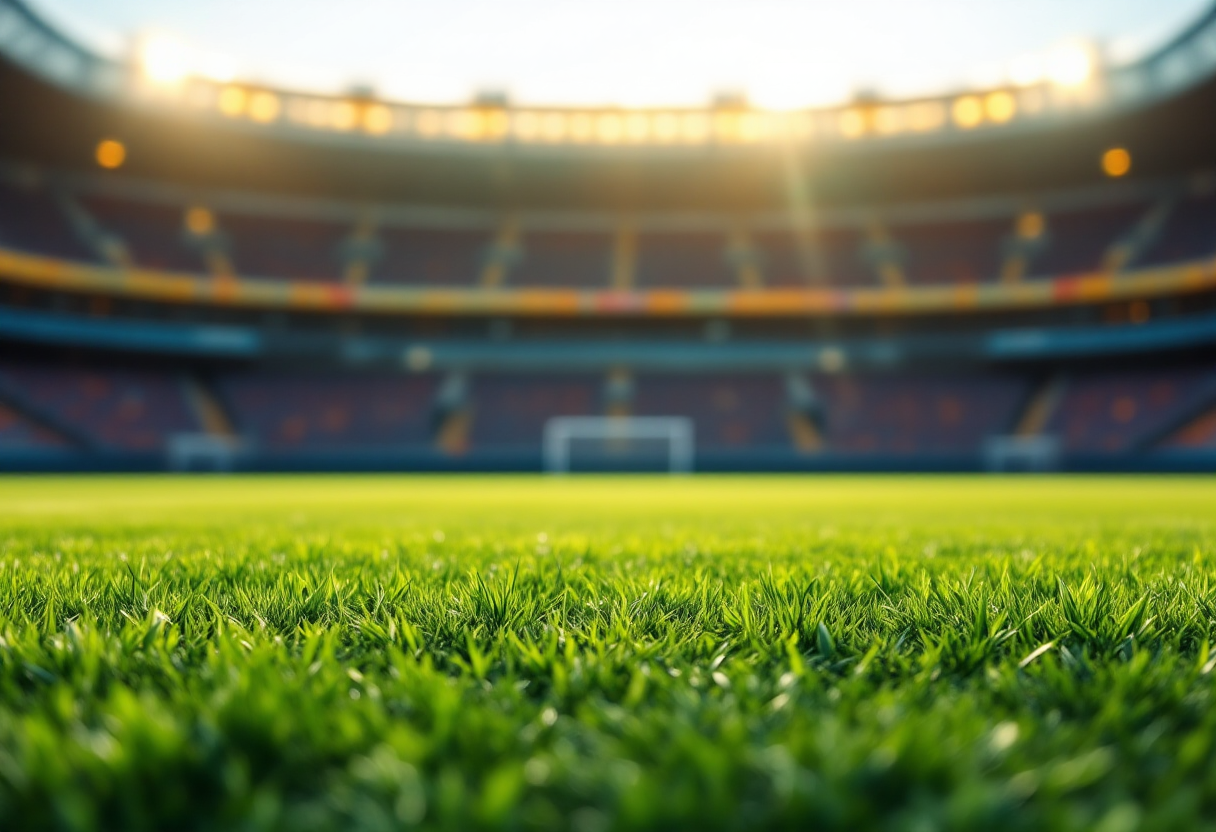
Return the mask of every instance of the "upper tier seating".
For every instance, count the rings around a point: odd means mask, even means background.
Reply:
[[[132,265],[153,269],[197,273],[205,268],[199,250],[188,247],[183,222],[183,209],[179,206],[145,203],[109,197],[93,197],[81,200],[81,204],[97,221],[106,232],[117,235],[124,243]]]
[[[338,282],[343,272],[338,251],[342,241],[350,231],[350,225],[307,219],[244,215],[227,213],[218,215],[218,227],[228,241],[229,253],[235,273],[242,276],[312,281]]]
[[[642,223],[629,246],[620,250],[633,260],[614,275],[614,230],[548,229],[527,224],[497,251],[494,228],[404,227],[341,217],[341,206],[329,206],[336,220],[222,208],[205,213],[207,228],[192,237],[183,226],[189,205],[67,190],[62,197],[45,184],[18,185],[0,181],[0,246],[84,262],[129,262],[144,268],[204,274],[234,272],[238,277],[339,283],[347,279],[375,284],[473,288],[485,283],[507,288],[612,288],[659,289],[809,288],[870,288],[888,285],[969,285],[1001,279],[1018,215],[974,219],[901,221],[869,224],[856,218],[845,226],[832,220],[801,233],[768,225],[737,237],[727,231],[727,216],[698,230],[655,230]],[[1136,238],[1114,265],[1124,269],[1155,266],[1216,256],[1216,193],[1193,193],[1179,199],[1156,234],[1145,220],[1167,204],[1155,198],[1069,209],[1044,209],[1043,235],[1021,246],[1009,274],[1027,279],[1069,277],[1102,270],[1115,247]]]
[[[62,208],[57,204],[52,193],[44,187],[21,187],[0,181],[0,245],[24,251],[82,262],[96,261],[95,253],[79,239]]]
[[[381,229],[378,236],[382,247],[382,256],[372,269],[372,282],[399,284],[459,287],[469,287],[477,284],[484,266],[491,239],[490,232],[478,230],[415,229],[388,227]]]
[[[1190,196],[1180,201],[1175,207],[1161,234],[1137,261],[1135,265],[1152,266],[1216,256],[1216,193],[1202,196]]]
[[[1004,244],[1010,233],[1012,225],[1008,217],[994,220],[922,223],[893,226],[891,233],[906,251],[905,273],[908,283],[923,285],[965,285],[994,281],[1001,272]]]
[[[640,288],[676,287],[683,288],[729,288],[738,286],[738,280],[726,256],[724,235],[700,232],[663,232],[639,234],[635,284]]]
[[[508,284],[523,287],[559,287],[604,288],[608,286],[611,267],[612,236],[606,232],[564,231],[537,231],[524,234],[522,245],[522,256],[508,278]]]
[[[1107,252],[1136,226],[1150,208],[1149,202],[1135,202],[1126,204],[1088,208],[1083,210],[1047,213],[1045,247],[1041,255],[1035,259],[1030,271],[1031,277],[1055,277],[1094,272],[1102,269]]]

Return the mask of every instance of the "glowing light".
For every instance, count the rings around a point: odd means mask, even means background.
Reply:
[[[566,120],[565,115],[559,112],[551,112],[545,114],[541,122],[541,132],[546,141],[559,142],[565,138],[567,130]]]
[[[710,121],[707,115],[703,113],[690,113],[685,114],[681,119],[681,135],[683,140],[689,143],[700,143],[707,140],[710,130]]]
[[[367,107],[363,114],[363,125],[366,132],[375,135],[382,135],[390,131],[393,125],[393,113],[389,108],[383,105],[376,104]]]
[[[571,139],[577,142],[588,142],[593,140],[595,136],[595,121],[593,117],[590,113],[582,112],[571,115],[570,120],[570,133]]]
[[[840,133],[847,138],[857,138],[864,134],[867,126],[865,113],[861,110],[857,109],[850,109],[840,114],[838,121]]]
[[[1011,82],[1018,86],[1031,86],[1044,80],[1046,73],[1046,63],[1042,55],[1034,54],[1019,56],[1010,63],[1008,75]]]
[[[215,228],[214,216],[210,210],[202,206],[194,206],[187,211],[185,217],[185,225],[188,231],[195,236],[200,237],[210,234]]]
[[[679,118],[675,113],[663,112],[655,115],[653,121],[654,133],[656,140],[662,143],[670,143],[679,139]]]
[[[885,106],[877,109],[874,114],[874,124],[877,132],[884,135],[888,135],[904,131],[907,114],[904,107],[894,106]]]
[[[910,128],[917,132],[924,132],[939,129],[946,121],[946,110],[943,104],[937,101],[924,101],[907,106],[907,121]]]
[[[269,123],[277,118],[281,109],[281,104],[278,96],[266,91],[255,92],[250,98],[248,110],[251,119],[260,123]]]
[[[116,169],[124,163],[127,155],[125,145],[116,139],[104,139],[96,146],[95,158],[99,166],[106,169]]]
[[[223,83],[230,82],[236,75],[234,61],[227,56],[216,53],[199,51],[182,42],[168,36],[154,35],[143,40],[139,51],[138,62],[143,75],[154,83],[168,85],[176,84],[193,75]]]
[[[642,142],[646,141],[650,134],[650,119],[648,115],[644,113],[633,113],[626,116],[625,121],[625,134],[628,140],[634,142]]]
[[[1132,163],[1131,155],[1125,148],[1116,147],[1108,150],[1102,155],[1101,164],[1103,171],[1108,177],[1117,178],[1124,176],[1130,171]]]
[[[153,82],[166,85],[178,83],[191,74],[192,67],[189,52],[185,45],[170,38],[155,36],[144,41],[140,53],[140,66],[145,76]]]
[[[515,138],[525,141],[533,140],[539,135],[541,127],[540,118],[537,113],[529,111],[515,113],[512,119],[512,131]]]
[[[620,142],[624,134],[624,127],[622,118],[618,114],[606,113],[600,115],[597,121],[597,137],[600,142],[606,144],[614,144]]]
[[[1094,70],[1094,62],[1090,50],[1080,45],[1072,45],[1057,50],[1047,61],[1047,74],[1055,84],[1065,87],[1075,87],[1083,85],[1091,78]]]
[[[236,117],[244,113],[248,98],[248,93],[241,87],[226,87],[221,92],[218,101],[218,105],[221,112],[228,117]]]
[[[1033,211],[1022,214],[1018,219],[1017,224],[1017,233],[1018,237],[1024,240],[1034,240],[1041,237],[1045,229],[1045,220],[1042,214],[1038,212]]]
[[[964,129],[970,129],[976,127],[982,122],[984,115],[984,108],[980,99],[976,96],[965,96],[956,100],[952,108],[952,114],[955,124]]]
[[[1016,112],[1017,106],[1016,101],[1012,95],[1004,91],[997,91],[986,96],[984,103],[985,112],[990,120],[996,123],[1005,123],[1012,119]]]
[[[442,131],[443,123],[443,118],[440,112],[433,110],[425,110],[417,114],[415,121],[416,128],[419,134],[428,138],[437,136]]]
[[[335,129],[344,131],[354,129],[357,119],[357,110],[354,104],[348,101],[338,101],[331,104],[329,115],[329,125]]]

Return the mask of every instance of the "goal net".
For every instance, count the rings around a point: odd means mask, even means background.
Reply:
[[[671,473],[684,473],[692,471],[694,455],[694,430],[692,420],[686,417],[554,417],[547,421],[544,433],[544,462],[546,470],[553,473],[566,473],[574,471],[667,471]]]

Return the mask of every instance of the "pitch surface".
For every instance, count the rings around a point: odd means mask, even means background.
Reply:
[[[193,829],[608,828],[1071,829],[1205,828],[1216,815],[1216,659],[1209,651],[1216,612],[1216,483],[1209,479],[771,478],[670,479],[390,478],[166,478],[0,479],[0,828]]]

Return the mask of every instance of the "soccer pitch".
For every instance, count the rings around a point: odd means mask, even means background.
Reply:
[[[1216,479],[1202,478],[754,477],[693,478],[359,477],[231,478],[0,478],[0,829],[576,829],[877,829],[1100,830],[1216,828],[1216,653],[1209,650],[1216,613]]]

